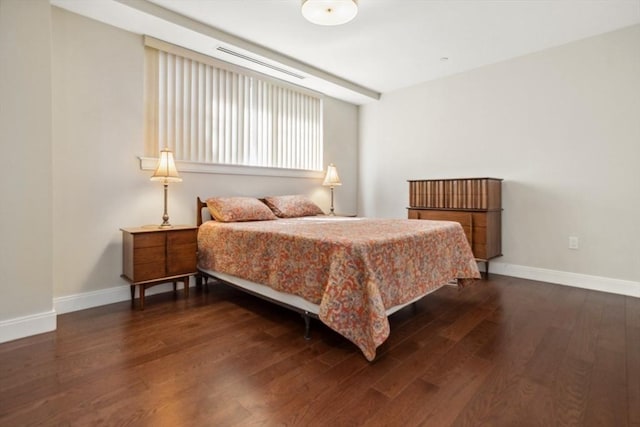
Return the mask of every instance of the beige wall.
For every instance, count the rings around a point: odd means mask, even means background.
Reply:
[[[162,185],[148,180],[152,172],[139,170],[137,156],[143,155],[143,37],[52,7],[53,45],[53,141],[54,297],[63,297],[125,285],[119,277],[122,268],[120,227],[160,223],[163,209]],[[195,196],[233,195],[307,194],[325,210],[329,209],[329,192],[318,179],[191,173],[182,173],[183,182],[169,185],[169,213],[173,224],[195,224]],[[325,130],[325,163],[334,162],[339,166],[344,185],[336,191],[336,209],[347,213],[356,212],[357,167],[357,107],[328,97],[324,104]]]
[[[52,311],[52,222],[51,109],[50,6],[47,0],[36,1],[0,0],[0,138],[2,150],[2,164],[0,174],[0,341],[12,338],[12,334],[1,321],[32,316],[46,322],[35,325],[34,333],[55,328],[55,317]]]
[[[487,176],[504,178],[503,253],[500,263],[532,268],[632,281],[640,296],[640,167],[640,25],[383,95],[380,102],[361,107],[360,124],[360,209],[365,215],[405,218],[408,201],[408,179]],[[568,250],[569,235],[579,236],[580,250]]]

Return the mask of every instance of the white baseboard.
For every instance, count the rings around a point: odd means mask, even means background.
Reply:
[[[489,273],[491,273],[545,282],[611,293],[640,298],[640,282],[603,277],[560,271],[517,265],[491,261]]]
[[[11,341],[22,338],[42,333],[53,331],[56,329],[56,312],[52,310],[50,311],[1,321],[0,322],[0,343]]]
[[[59,314],[67,313],[119,302],[131,300],[130,285],[120,285],[96,291],[87,292],[54,298],[53,302],[55,311]],[[165,292],[173,291],[173,287],[171,283],[166,283],[151,287],[145,292],[145,296],[153,295]],[[194,286],[193,278],[190,281],[190,287]],[[139,290],[136,290],[136,298],[137,298]]]

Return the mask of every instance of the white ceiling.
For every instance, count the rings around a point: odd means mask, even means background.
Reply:
[[[224,45],[289,68],[299,70],[308,77],[305,81],[291,81],[355,103],[370,102],[377,92],[384,93],[433,79],[483,66],[631,25],[640,23],[640,0],[359,0],[359,13],[353,21],[341,26],[327,27],[311,24],[300,15],[301,0],[50,0],[53,4],[128,30],[150,35],[219,57],[214,47]]]

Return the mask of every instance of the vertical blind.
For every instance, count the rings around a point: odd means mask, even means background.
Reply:
[[[147,82],[147,111],[146,150],[148,155],[156,156],[163,147],[171,148],[178,160],[206,163],[322,171],[322,98],[266,78],[261,78],[252,73],[244,73],[236,68],[217,64],[216,60],[205,61],[147,46],[146,50]]]

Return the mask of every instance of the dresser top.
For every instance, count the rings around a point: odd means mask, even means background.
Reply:
[[[469,178],[442,178],[420,179],[411,179],[406,181],[410,182],[431,181],[463,181],[484,180],[488,180],[503,181],[503,179],[501,178],[487,177],[471,177]]]

